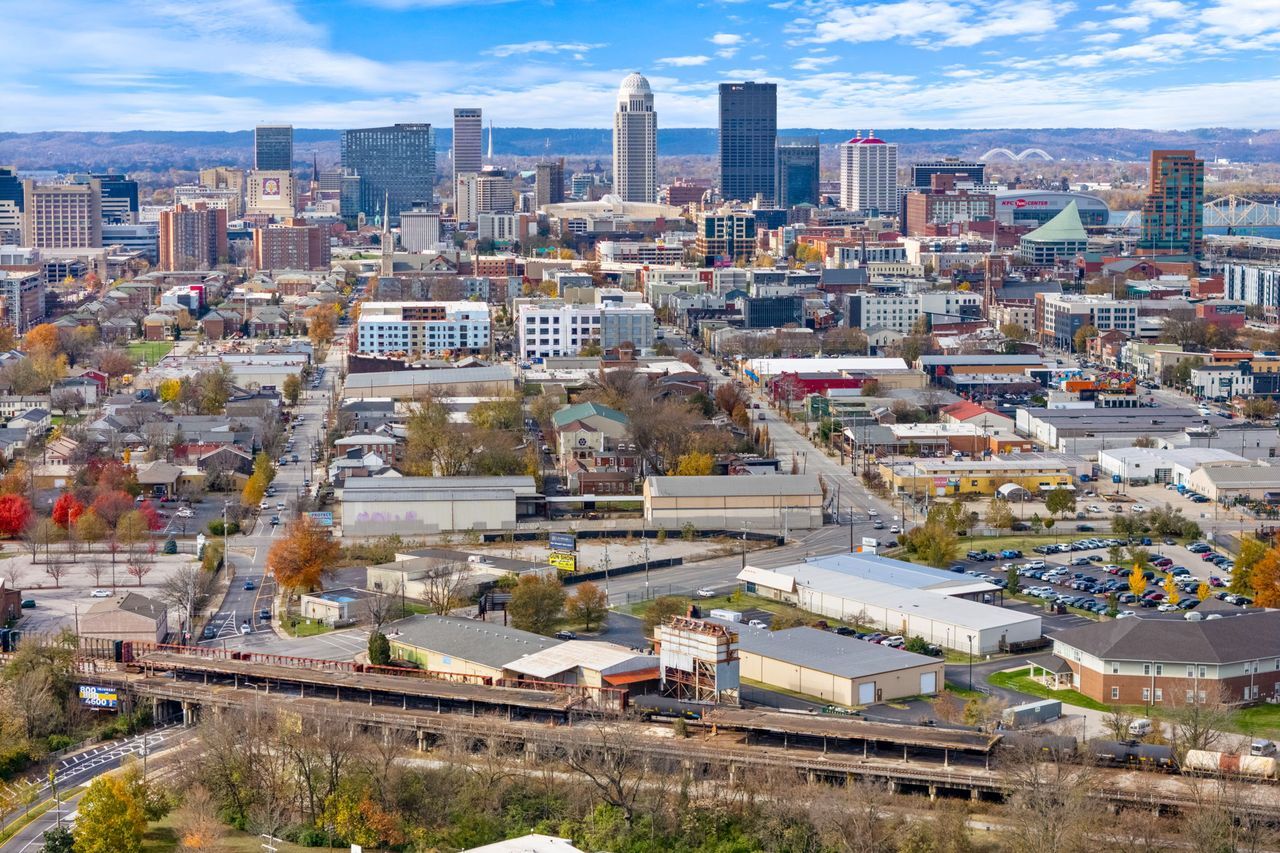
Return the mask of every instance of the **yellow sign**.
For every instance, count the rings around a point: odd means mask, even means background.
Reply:
[[[576,571],[576,555],[571,553],[555,552],[550,552],[548,560],[549,564],[563,571]]]

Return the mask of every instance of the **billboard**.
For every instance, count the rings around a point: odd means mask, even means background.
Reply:
[[[280,198],[282,194],[281,189],[281,182],[279,178],[267,178],[262,180],[261,189],[261,196],[264,198]]]
[[[548,563],[559,570],[572,572],[576,570],[576,554],[553,551],[549,553]]]
[[[328,527],[333,527],[333,513],[330,511],[312,511],[307,513],[308,517],[319,526]]]
[[[113,688],[107,688],[89,685],[78,685],[78,693],[81,704],[88,707],[113,710],[118,708],[118,692]]]
[[[553,532],[549,534],[549,544],[551,549],[555,551],[566,551],[571,552],[576,551],[576,536],[571,533],[557,533]]]

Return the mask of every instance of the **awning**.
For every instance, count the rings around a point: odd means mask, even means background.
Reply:
[[[604,675],[603,680],[608,684],[614,686],[618,686],[652,680],[656,680],[659,676],[659,669],[656,667],[638,670],[609,675]]]
[[[1075,486],[1070,484],[1052,485],[1041,484],[1039,488],[1041,492],[1049,492],[1061,489],[1069,491],[1076,491]]]

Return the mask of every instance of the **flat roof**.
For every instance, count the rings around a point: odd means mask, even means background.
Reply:
[[[855,678],[931,664],[942,664],[943,660],[905,651],[809,627],[798,627],[774,631],[719,619],[709,620],[730,627],[738,634],[738,650],[844,678]]]
[[[758,375],[775,375],[794,372],[828,372],[851,371],[882,372],[895,370],[905,371],[910,368],[902,358],[863,357],[829,357],[827,358],[758,358],[749,360],[748,367]]]
[[[654,670],[655,674],[659,665],[657,657],[638,653],[622,646],[611,643],[579,640],[569,640],[523,657],[510,663],[508,668],[535,679],[548,680],[567,670],[581,668],[606,674],[614,674],[639,670]]]
[[[1213,462],[1238,462],[1242,464],[1252,464],[1243,457],[1223,448],[1213,447],[1193,447],[1164,449],[1156,448],[1126,447],[1100,450],[1098,458],[1107,457],[1126,464],[1141,461],[1147,461],[1154,464],[1182,465],[1188,467],[1196,467]]]
[[[894,559],[874,554],[850,553],[807,558],[807,563],[850,576],[885,583],[907,589],[921,589],[939,592],[949,595],[995,592],[999,589],[996,585],[945,570]]]
[[[518,495],[533,495],[536,491],[533,477],[524,475],[500,477],[391,477],[357,478],[347,481],[343,490],[344,501],[367,500],[443,500],[446,494],[467,496],[504,497],[511,493]]]
[[[921,365],[949,366],[975,364],[1021,366],[1043,366],[1046,360],[1043,356],[1032,354],[998,355],[974,354],[949,356],[945,355],[921,355],[918,360]]]
[[[455,657],[499,669],[520,659],[559,645],[561,641],[499,624],[455,617],[414,615],[388,624],[384,632],[392,642]]]
[[[785,578],[793,583],[793,588],[783,590],[789,592],[805,586],[816,592],[870,605],[908,613],[920,617],[976,630],[998,629],[1013,625],[1041,621],[1039,616],[949,596],[940,592],[920,589],[909,589],[852,576],[811,564],[799,563],[769,570],[770,576]],[[760,585],[770,585],[757,573],[748,574],[754,567],[748,566],[737,578]]]
[[[347,390],[363,388],[373,389],[400,385],[425,386],[450,383],[514,381],[515,374],[513,369],[505,365],[466,367],[361,373],[349,373],[343,382]]]
[[[654,497],[720,497],[813,495],[822,493],[817,475],[771,475],[758,477],[742,476],[655,476],[648,478],[649,493]]]
[[[1221,488],[1260,486],[1274,486],[1280,490],[1280,468],[1253,463],[1249,465],[1233,466],[1229,465],[1205,467],[1201,469],[1204,476],[1215,486]]]

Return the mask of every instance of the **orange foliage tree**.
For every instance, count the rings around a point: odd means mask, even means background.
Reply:
[[[1251,570],[1250,580],[1254,594],[1254,603],[1260,607],[1280,607],[1280,549],[1272,548]]]
[[[48,323],[43,323],[31,328],[23,338],[22,348],[33,357],[53,358],[60,351],[60,340],[58,328]]]
[[[321,526],[308,516],[301,516],[290,525],[284,537],[273,544],[268,554],[267,567],[282,587],[291,590],[309,590],[318,587],[322,579],[337,563],[340,555],[340,546],[332,537],[328,529]]]

